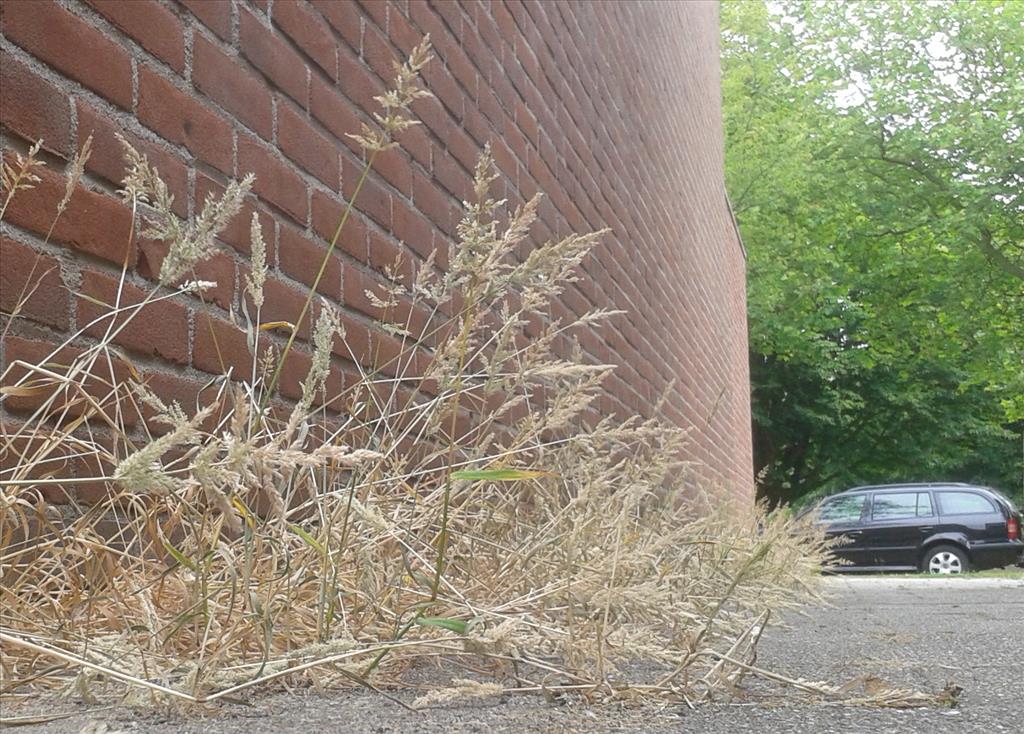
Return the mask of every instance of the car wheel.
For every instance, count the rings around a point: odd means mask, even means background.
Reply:
[[[949,545],[940,545],[929,550],[924,558],[923,571],[930,574],[960,574],[969,571],[969,565],[967,557],[963,550],[955,546]]]

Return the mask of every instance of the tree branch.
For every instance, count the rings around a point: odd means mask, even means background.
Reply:
[[[992,237],[990,231],[986,228],[982,227],[980,231],[980,235],[974,242],[980,250],[999,267],[1007,273],[1024,281],[1024,267],[1010,259],[992,244]]]

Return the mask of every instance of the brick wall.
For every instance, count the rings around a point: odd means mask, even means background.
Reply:
[[[716,4],[703,2],[456,2],[312,0],[5,0],[0,7],[0,133],[4,149],[25,150],[27,141],[43,138],[48,167],[38,190],[9,209],[2,237],[2,308],[9,312],[32,266],[44,278],[2,347],[4,361],[31,357],[90,319],[95,307],[72,291],[100,299],[114,291],[122,262],[128,258],[132,290],[144,286],[157,270],[162,250],[150,241],[127,247],[130,213],[113,192],[124,165],[113,133],[121,132],[151,158],[167,182],[181,216],[194,215],[207,195],[250,170],[257,175],[253,198],[199,276],[219,282],[206,304],[189,298],[161,302],[119,341],[166,395],[187,397],[220,368],[220,359],[244,368],[245,346],[226,320],[246,273],[249,216],[257,211],[269,243],[272,269],[265,320],[294,320],[362,164],[359,148],[344,134],[357,131],[391,76],[391,67],[429,32],[437,55],[424,74],[434,98],[418,101],[414,111],[424,124],[409,131],[370,176],[319,290],[342,307],[350,343],[360,359],[387,342],[363,293],[401,253],[415,264],[452,237],[478,152],[489,141],[501,175],[497,192],[516,204],[540,190],[546,194],[534,240],[607,226],[614,230],[584,267],[585,277],[551,309],[556,318],[598,307],[624,308],[629,314],[582,337],[589,359],[621,364],[600,404],[605,413],[646,413],[672,380],[676,383],[665,408],[672,419],[692,428],[691,458],[699,462],[692,479],[749,500],[752,490],[743,253],[724,198]],[[92,132],[96,148],[84,178],[48,243],[42,242],[64,188],[63,164]],[[282,391],[296,393],[297,381],[284,379]],[[218,334],[220,356],[209,337]]]

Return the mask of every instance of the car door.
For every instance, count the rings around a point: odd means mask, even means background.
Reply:
[[[843,541],[832,550],[832,555],[852,566],[863,567],[871,565],[872,561],[867,552],[863,537],[863,519],[866,513],[868,496],[863,493],[853,495],[839,495],[829,498],[822,502],[818,509],[818,522],[823,525],[827,536],[831,538],[843,536]]]
[[[916,568],[919,563],[920,548],[925,536],[933,531],[936,520],[930,493],[926,491],[903,491],[899,492],[875,492],[870,503],[870,513],[864,524],[863,541],[874,565],[895,568]]]

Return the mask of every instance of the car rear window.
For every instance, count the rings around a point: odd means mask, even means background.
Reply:
[[[941,514],[946,515],[971,514],[991,513],[997,510],[990,501],[982,495],[968,492],[947,492],[937,492]]]
[[[1013,513],[1015,510],[1013,503],[1007,495],[993,488],[989,488],[989,491],[996,497],[997,501],[1002,503],[1006,509]]]
[[[819,509],[819,518],[821,522],[829,523],[850,522],[859,521],[867,498],[865,494],[855,496],[842,496],[829,499],[823,502]]]
[[[872,519],[877,520],[888,520],[929,516],[933,514],[930,495],[926,492],[909,492],[901,493],[875,494],[872,501]]]

